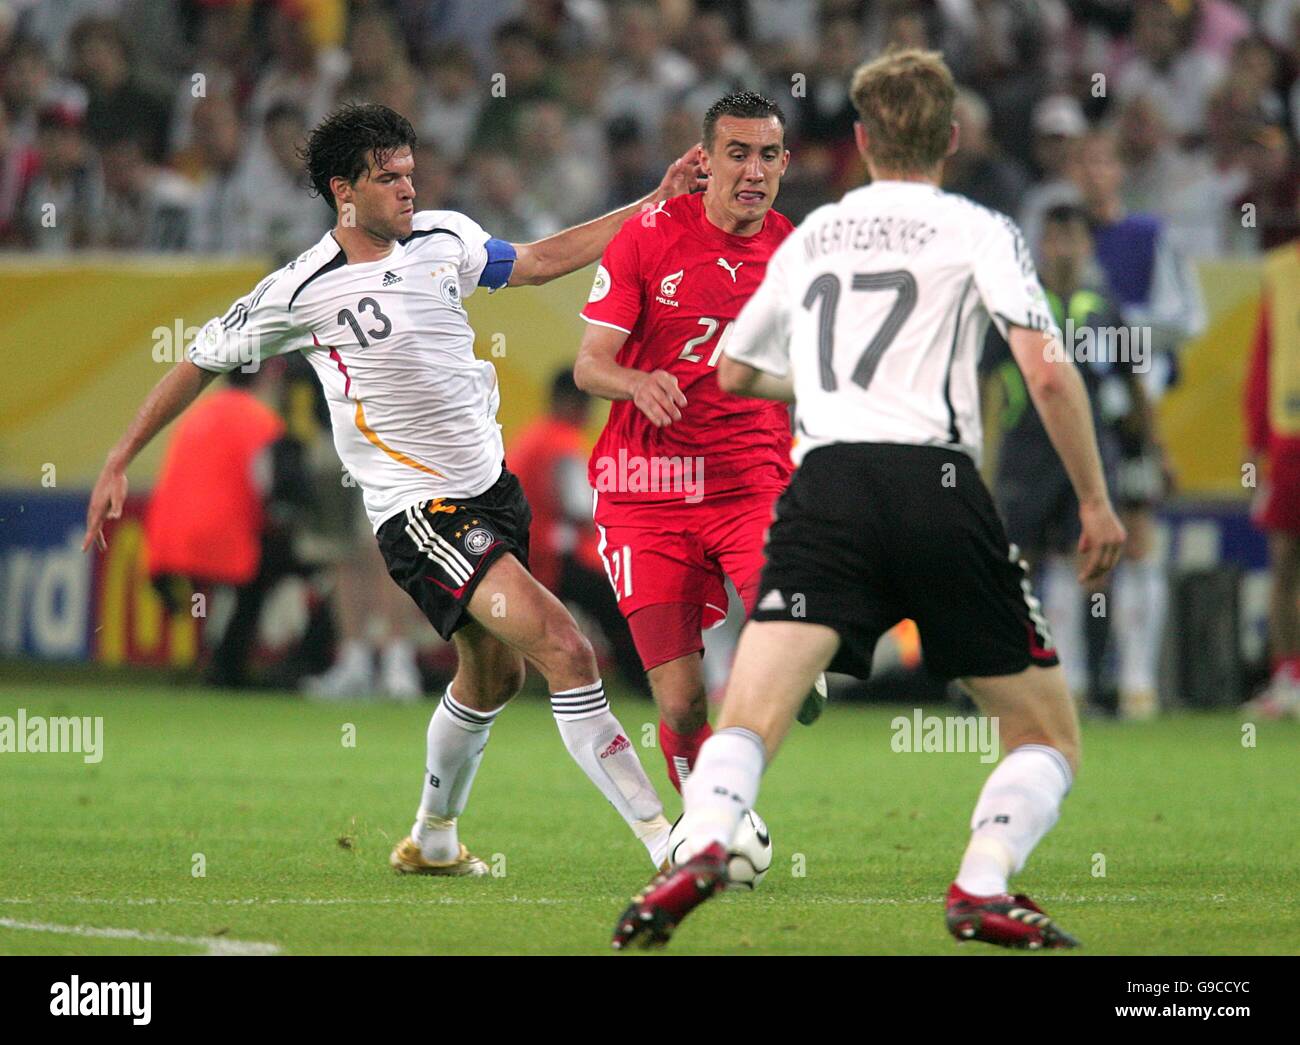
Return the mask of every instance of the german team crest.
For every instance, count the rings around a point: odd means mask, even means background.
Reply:
[[[481,555],[493,542],[493,535],[484,528],[478,527],[470,530],[465,536],[463,542],[465,549],[473,555]]]

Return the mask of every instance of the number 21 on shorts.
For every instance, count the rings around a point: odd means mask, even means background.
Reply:
[[[611,548],[604,556],[608,576],[617,600],[632,596],[632,584],[631,551],[630,546],[625,545],[620,548]]]

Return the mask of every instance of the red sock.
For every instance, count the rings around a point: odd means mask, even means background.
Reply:
[[[1300,657],[1291,655],[1280,657],[1274,657],[1272,664],[1274,678],[1285,677],[1291,679],[1300,680]]]
[[[677,734],[661,720],[659,726],[659,736],[661,748],[667,764],[667,769],[670,781],[680,794],[682,787],[682,781],[693,769],[701,746],[712,734],[712,729],[707,721],[693,733],[685,735]]]

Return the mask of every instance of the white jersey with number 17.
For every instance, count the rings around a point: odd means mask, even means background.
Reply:
[[[977,371],[979,355],[990,317],[1005,336],[1010,325],[1058,333],[1023,237],[1011,219],[923,182],[877,181],[811,213],[773,254],[761,287],[740,312],[724,352],[730,358],[779,377],[792,376],[796,399],[796,464],[814,447],[836,443],[894,443],[949,446],[979,460],[982,442]]]

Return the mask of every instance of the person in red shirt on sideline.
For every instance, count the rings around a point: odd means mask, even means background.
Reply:
[[[791,478],[791,423],[786,405],[723,393],[717,383],[716,366],[732,322],[762,281],[768,260],[794,226],[772,208],[790,157],[784,143],[784,116],[777,104],[751,91],[730,92],[708,109],[703,122],[702,161],[710,180],[703,194],[677,196],[627,221],[605,250],[583,317],[588,323],[574,371],[577,386],[614,403],[590,460],[588,476],[595,493],[594,517],[608,577],[632,633],[660,712],[660,741],[670,780],[680,790],[701,745],[711,734],[701,662],[703,629],[719,625],[728,613],[724,579],[729,577],[748,608],[752,610],[774,503]]]
[[[552,380],[548,413],[525,426],[512,442],[507,455],[512,471],[518,476],[532,510],[530,569],[535,578],[564,602],[576,605],[600,625],[626,683],[648,695],[644,672],[626,625],[608,586],[591,515],[592,492],[586,477],[587,443],[585,434],[591,398],[577,387],[569,368],[557,372]]]
[[[1269,647],[1273,671],[1269,687],[1246,706],[1247,714],[1263,718],[1300,717],[1300,617],[1297,613],[1297,597],[1300,592],[1300,327],[1295,318],[1300,312],[1300,240],[1271,250],[1265,257],[1262,300],[1244,399],[1247,441],[1252,461],[1260,471],[1259,493],[1251,513],[1255,522],[1268,536],[1270,572]]]
[[[245,667],[267,585],[263,549],[266,520],[264,504],[271,473],[266,450],[283,435],[285,426],[280,416],[250,390],[260,371],[232,370],[225,385],[202,399],[181,418],[171,438],[144,519],[149,575],[166,600],[174,577],[204,586],[228,586],[237,589],[236,607],[203,677],[209,685],[238,686],[246,683]]]

